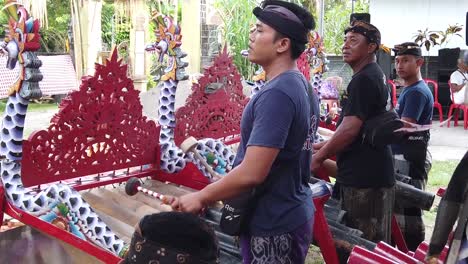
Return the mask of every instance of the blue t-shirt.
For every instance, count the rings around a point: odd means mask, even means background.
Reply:
[[[249,234],[256,236],[271,236],[291,232],[312,218],[314,213],[314,206],[312,200],[312,194],[308,184],[310,176],[311,146],[313,142],[316,126],[310,129],[311,120],[314,125],[319,113],[311,114],[309,98],[307,92],[307,82],[301,73],[297,71],[286,71],[270,81],[250,100],[243,112],[241,123],[241,141],[233,166],[237,166],[243,159],[248,146],[259,146],[276,148],[280,150],[265,181],[261,185],[262,190],[251,219]]]
[[[422,79],[412,85],[404,88],[398,99],[395,109],[398,114],[401,118],[405,117],[414,119],[418,125],[424,125],[431,124],[432,120],[434,100],[431,92],[429,88],[426,83]],[[393,154],[403,154],[403,150],[399,144],[392,145],[392,150]],[[427,136],[429,136],[429,132],[427,132]]]
[[[421,80],[410,86],[405,87],[400,95],[395,109],[399,116],[402,117],[411,118],[416,120],[417,124],[424,125],[431,124],[432,120],[433,108],[434,102],[432,94],[429,88],[423,80]]]

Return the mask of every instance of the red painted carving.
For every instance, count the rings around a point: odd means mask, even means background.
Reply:
[[[310,72],[311,70],[310,65],[308,60],[308,56],[306,52],[305,52],[301,54],[301,55],[297,60],[297,66],[299,70],[305,77],[307,81],[310,81]]]
[[[135,90],[131,79],[126,76],[127,66],[121,64],[117,57],[115,49],[110,59],[105,66],[96,64],[96,73],[92,76],[83,77],[80,90],[72,93],[61,103],[59,113],[52,118],[48,129],[34,132],[27,141],[23,143],[22,178],[24,186],[30,186],[125,168],[147,164],[155,164],[159,159],[158,141],[159,129],[154,122],[142,116],[142,108],[139,98],[139,91]]]
[[[177,110],[176,115],[175,143],[178,145],[189,136],[197,138],[222,138],[240,133],[240,123],[242,112],[248,100],[243,93],[243,89],[240,75],[227,52],[226,46],[222,52],[214,61],[213,65],[206,69],[203,77],[200,78],[199,82],[192,87],[192,92],[184,106]]]

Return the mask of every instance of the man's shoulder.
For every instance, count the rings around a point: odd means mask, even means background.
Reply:
[[[418,97],[423,97],[428,95],[425,88],[422,86],[416,86],[416,85],[414,86],[405,88],[405,89],[400,96],[405,98]],[[431,91],[427,88],[427,89],[429,92]]]
[[[300,94],[307,93],[307,82],[304,77],[300,72],[294,71],[289,71],[284,73],[283,73],[268,83],[267,89],[263,89],[264,93],[274,92],[278,91],[289,97],[295,97],[296,94]]]
[[[454,79],[455,77],[457,80],[460,79],[464,78],[464,74],[459,70],[457,70],[453,72],[450,76],[450,80]]]
[[[372,76],[376,76],[380,78],[380,77],[385,75],[380,66],[376,63],[370,63],[368,66],[363,69],[362,73],[365,75]]]
[[[406,88],[400,96],[406,100],[415,100],[424,99],[429,105],[433,99],[432,92],[424,81],[420,81],[420,82],[412,86]]]
[[[271,81],[273,87],[274,86],[280,86],[280,87],[286,84],[289,86],[293,84],[296,85],[300,85],[305,86],[305,82],[306,82],[305,78],[300,72],[293,70],[289,71],[288,71],[281,74]]]
[[[370,81],[376,83],[380,83],[384,85],[386,84],[385,75],[378,64],[376,63],[371,63],[358,73],[354,75],[352,81],[359,82],[368,82]]]
[[[432,96],[432,93],[428,85],[424,81],[420,81],[415,85],[414,90],[416,92],[421,93],[427,96]]]

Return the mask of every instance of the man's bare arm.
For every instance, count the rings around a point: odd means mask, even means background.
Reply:
[[[463,82],[463,83],[459,85],[460,84],[453,83],[449,83],[451,91],[453,92],[457,92],[461,90],[465,85],[465,82]]]
[[[331,156],[332,156],[346,148],[350,144],[355,140],[358,135],[360,130],[363,123],[361,119],[356,116],[345,116],[342,122],[332,137],[327,142],[318,152],[314,154],[313,159],[315,159],[320,163]]]

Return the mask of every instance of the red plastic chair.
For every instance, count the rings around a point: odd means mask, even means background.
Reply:
[[[464,119],[464,128],[465,130],[468,129],[468,105],[462,104],[458,104],[454,103],[454,96],[452,92],[451,91],[451,96],[452,104],[451,104],[449,109],[448,118],[450,118],[454,111],[455,116],[454,117],[454,126],[457,126],[458,124],[459,114],[459,110],[463,111]],[[447,123],[447,127],[450,127],[450,124],[451,120]],[[451,88],[450,81],[448,83],[450,89],[450,86]]]
[[[438,97],[438,84],[435,80],[429,79],[424,79],[427,85],[432,85],[434,90],[434,108],[437,108],[439,113],[439,119],[442,124],[443,121],[443,115],[442,106],[439,102]],[[450,117],[450,114],[449,115]]]
[[[393,108],[395,108],[397,103],[396,88],[396,84],[391,80],[387,80],[387,83],[392,86],[391,87],[392,104]]]

